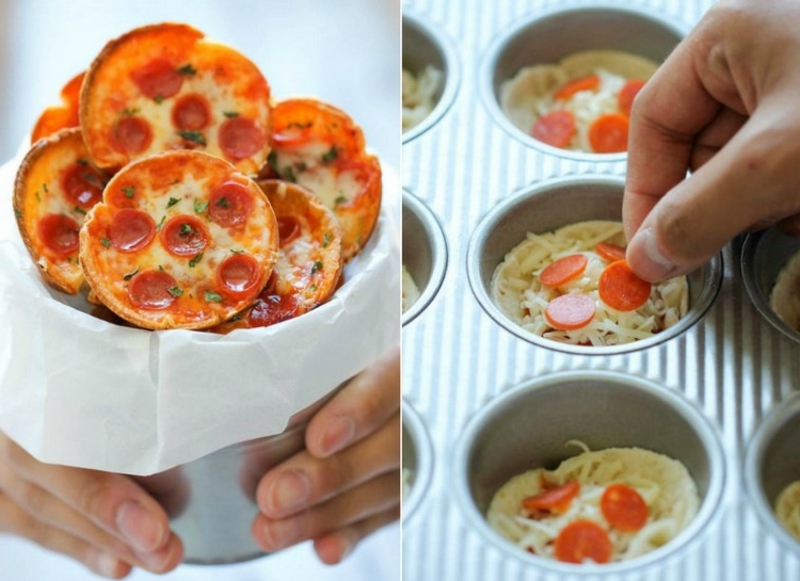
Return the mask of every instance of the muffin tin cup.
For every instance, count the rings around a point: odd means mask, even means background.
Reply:
[[[402,27],[403,42],[402,67],[418,75],[428,64],[442,72],[443,82],[435,97],[436,103],[432,110],[423,121],[403,133],[403,143],[407,143],[421,135],[435,125],[444,115],[454,102],[460,83],[460,68],[457,54],[453,44],[446,34],[422,18],[404,11]]]
[[[535,139],[515,126],[507,117],[500,104],[501,87],[504,82],[513,78],[521,68],[542,64],[555,64],[565,57],[585,50],[617,50],[644,57],[661,64],[688,32],[688,27],[655,11],[601,2],[589,2],[536,13],[494,39],[487,50],[480,66],[480,95],[493,120],[511,136],[526,145],[547,154],[579,161],[600,162],[625,161],[627,153],[601,154],[568,150],[554,147]]]
[[[741,270],[745,289],[755,307],[766,320],[784,335],[795,342],[800,344],[800,333],[785,323],[770,306],[770,295],[779,273],[794,254],[800,251],[800,240],[785,234],[776,228],[747,235],[742,246],[741,259]]]
[[[402,520],[404,529],[418,520],[417,516],[420,512],[419,508],[424,502],[432,479],[434,462],[433,455],[433,448],[429,434],[422,418],[408,401],[402,400],[402,468],[410,471],[409,487],[403,500],[402,507]]]
[[[472,528],[509,558],[553,574],[618,574],[664,561],[689,545],[709,524],[718,512],[725,485],[726,466],[722,447],[714,427],[692,404],[671,391],[649,381],[617,372],[599,371],[581,371],[552,374],[511,389],[490,402],[470,420],[456,445],[452,477],[457,501]],[[698,513],[687,527],[663,547],[626,562],[575,565],[535,556],[520,549],[491,528],[484,517],[495,492],[513,476],[538,467],[553,468],[566,458],[576,454],[576,448],[564,446],[571,439],[581,440],[592,450],[633,446],[664,454],[683,463],[696,483],[701,501]]]
[[[447,243],[442,229],[436,218],[427,206],[412,194],[404,190],[402,211],[403,229],[402,235],[403,253],[403,263],[414,280],[420,292],[419,298],[402,316],[402,325],[406,325],[420,314],[431,302],[441,286],[445,275],[447,264]]]
[[[800,540],[795,539],[777,520],[774,510],[776,500],[783,489],[791,483],[800,479],[800,404],[800,394],[795,394],[784,401],[770,412],[756,430],[747,447],[744,464],[744,481],[747,494],[763,526],[789,550],[800,557]]]
[[[689,288],[689,309],[686,315],[674,325],[649,338],[621,345],[607,346],[587,346],[564,343],[544,338],[527,331],[503,313],[491,298],[491,285],[494,272],[509,251],[524,240],[528,232],[543,233],[554,231],[562,226],[589,220],[608,220],[621,221],[624,179],[620,177],[598,176],[579,176],[548,180],[520,190],[502,201],[483,218],[474,231],[467,253],[467,268],[470,285],[475,296],[482,307],[496,322],[518,337],[540,347],[577,355],[607,355],[627,353],[654,346],[680,335],[700,320],[715,299],[722,281],[722,256],[718,255],[702,268],[687,275]]]

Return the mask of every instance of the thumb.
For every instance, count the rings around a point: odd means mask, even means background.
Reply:
[[[777,113],[788,109],[776,107],[773,114],[754,115],[743,127],[713,158],[690,177],[665,194],[652,209],[630,241],[627,251],[627,259],[634,272],[643,279],[653,282],[692,271],[706,263],[734,236],[755,225],[762,226],[780,221],[800,212],[800,143],[800,124],[789,122]]]

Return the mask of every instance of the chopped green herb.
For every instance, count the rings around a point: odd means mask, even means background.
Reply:
[[[306,129],[312,126],[313,122],[311,121],[305,122],[307,123],[292,122],[288,124],[287,128],[291,128]]]
[[[222,300],[222,296],[218,294],[211,291],[205,291],[205,301],[208,302],[220,303]]]
[[[86,215],[86,211],[84,209],[79,206],[75,206],[74,209],[75,212],[80,213],[78,214]]]
[[[190,224],[186,223],[182,223],[180,229],[179,235],[182,236],[187,236],[193,233],[195,231],[194,230]]]
[[[157,231],[161,231],[160,230],[163,225],[167,216],[163,215],[160,221],[157,226]]]
[[[39,192],[37,191],[36,190],[35,194],[37,201],[41,202],[41,198]]]
[[[169,199],[166,207],[169,208],[174,205],[178,203],[180,200],[181,199],[177,198],[170,197]]]
[[[307,167],[307,166],[304,162],[300,162],[295,165],[296,170],[300,173],[306,171]]]
[[[193,68],[192,64],[187,64],[175,70],[178,74],[189,76],[193,76],[197,74],[197,70]]]
[[[286,180],[291,182],[296,183],[296,176],[292,167],[291,166],[287,166],[284,171],[282,175]]]
[[[279,174],[277,163],[277,154],[273,149],[268,155],[267,161],[270,167],[274,173]]]
[[[315,292],[317,290],[317,286],[316,284],[312,284],[309,288],[312,292]]]
[[[49,191],[46,183],[43,183],[43,189],[45,193],[49,193],[47,192]]]
[[[17,218],[22,218],[22,214],[20,210],[16,208],[14,208],[14,213]]]
[[[194,203],[194,209],[195,213],[200,214],[207,210],[209,203],[208,201],[200,202],[199,200],[195,200]]]
[[[135,192],[135,188],[132,186],[127,186],[129,187],[124,187],[123,186],[122,191],[127,198],[131,199],[133,196]]]
[[[135,270],[131,272],[124,275],[123,278],[126,281],[128,281],[139,272],[141,266],[137,266]]]
[[[234,111],[227,111],[223,113],[228,118],[234,118],[239,116],[239,113]]]
[[[98,180],[94,175],[94,174],[87,172],[88,173],[84,174],[84,178],[88,183],[96,185],[100,185],[99,181]]]
[[[216,203],[215,201],[215,206],[217,206],[227,208],[229,207],[229,204],[225,196],[222,196]]]
[[[79,158],[77,161],[78,164],[82,166],[88,166],[88,163],[85,159]]]
[[[326,232],[323,237],[322,243],[322,247],[325,248],[329,245],[332,239],[332,236],[331,232]]]
[[[106,248],[109,248],[110,246],[110,240],[106,238],[101,238],[100,241],[102,245]]]
[[[242,249],[236,250],[238,249],[231,249],[231,253],[235,254],[239,254],[244,253],[244,250]]]
[[[140,112],[140,108],[127,109],[129,108],[124,108],[121,114],[126,117],[130,117]]]
[[[177,286],[174,286],[167,289],[170,294],[174,297],[180,297],[184,292],[182,289]]]
[[[203,253],[201,251],[200,253],[193,257],[188,263],[189,267],[195,267],[203,257]]]
[[[335,199],[334,204],[334,209],[338,208],[338,206],[347,202],[348,201],[346,197],[344,196],[340,196]]]
[[[331,146],[329,151],[322,155],[322,159],[323,163],[329,163],[335,160],[338,156],[338,151],[335,146]]]
[[[163,265],[159,265],[158,268],[160,272],[165,272],[164,267],[163,269]]]
[[[163,101],[163,97],[159,94],[158,94],[154,97],[154,101],[158,104],[161,104]]]
[[[311,275],[312,275],[319,271],[323,269],[323,263],[320,261],[315,261],[311,270]]]
[[[241,314],[236,314],[236,315],[229,320],[229,321],[234,322],[241,320]]]
[[[179,136],[188,141],[194,142],[204,146],[207,144],[206,140],[202,132],[195,130],[189,131],[181,130],[177,132]]]

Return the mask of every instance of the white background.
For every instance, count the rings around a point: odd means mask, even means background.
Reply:
[[[25,140],[42,109],[58,102],[58,93],[65,82],[87,66],[108,40],[139,25],[167,21],[187,22],[203,31],[209,38],[229,44],[244,53],[262,69],[276,99],[310,94],[346,110],[364,129],[367,140],[385,164],[399,169],[401,153],[400,92],[400,51],[401,21],[399,0],[129,0],[0,0],[0,162],[8,160]],[[225,567],[182,566],[166,578],[174,581],[340,580],[388,581],[399,579],[400,555],[399,525],[392,525],[363,543],[343,565],[331,568],[320,564],[308,544],[253,562]],[[16,538],[0,535],[0,580],[5,581],[82,581],[96,578],[83,567]],[[138,571],[128,578],[138,581],[157,577]]]

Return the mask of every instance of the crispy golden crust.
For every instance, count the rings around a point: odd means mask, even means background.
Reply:
[[[254,305],[232,320],[210,330],[214,332],[227,333],[236,328],[247,328],[270,325],[296,317],[326,302],[335,292],[342,272],[341,233],[334,214],[322,205],[311,192],[295,184],[280,180],[262,180],[257,183],[267,196],[275,212],[281,232],[281,237],[276,264],[269,283]]]
[[[65,292],[72,294],[78,293],[83,281],[83,274],[78,263],[78,249],[67,252],[53,244],[54,237],[49,238],[41,225],[43,219],[51,220],[58,215],[65,221],[72,220],[78,228],[93,204],[98,199],[107,176],[92,165],[78,127],[62,130],[35,143],[22,162],[16,176],[13,203],[18,226],[23,240],[33,260],[39,267],[43,277],[48,283]],[[84,186],[95,191],[95,197],[88,196],[81,199],[70,198],[66,193],[67,181],[81,180],[81,176],[92,176]],[[78,177],[69,178],[73,174]]]
[[[58,130],[73,127],[79,127],[80,123],[79,116],[79,98],[83,80],[85,75],[85,71],[75,76],[62,88],[60,95],[62,103],[60,105],[47,108],[40,116],[35,125],[31,137],[31,144],[54,133]]]
[[[175,151],[151,156],[129,164],[110,181],[105,190],[102,202],[89,213],[80,234],[80,256],[86,279],[100,301],[122,318],[138,326],[153,329],[181,328],[200,329],[215,325],[234,316],[254,301],[269,279],[277,256],[278,232],[276,219],[268,200],[257,185],[225,161],[201,152]]]
[[[155,153],[180,148],[197,149],[227,159],[246,175],[255,175],[267,157],[271,130],[270,90],[266,80],[255,65],[240,53],[226,46],[206,40],[201,32],[186,25],[165,23],[138,28],[108,43],[89,68],[81,96],[80,117],[88,147],[99,166],[118,169],[130,161]],[[188,111],[188,116],[181,115],[180,111]]]
[[[361,130],[346,113],[332,106],[313,99],[291,99],[277,104],[274,110],[273,152],[263,174],[294,181],[312,191],[337,217],[343,236],[343,258],[346,262],[359,253],[373,232],[378,218],[382,194],[381,167],[376,157],[365,154],[365,139]]]

